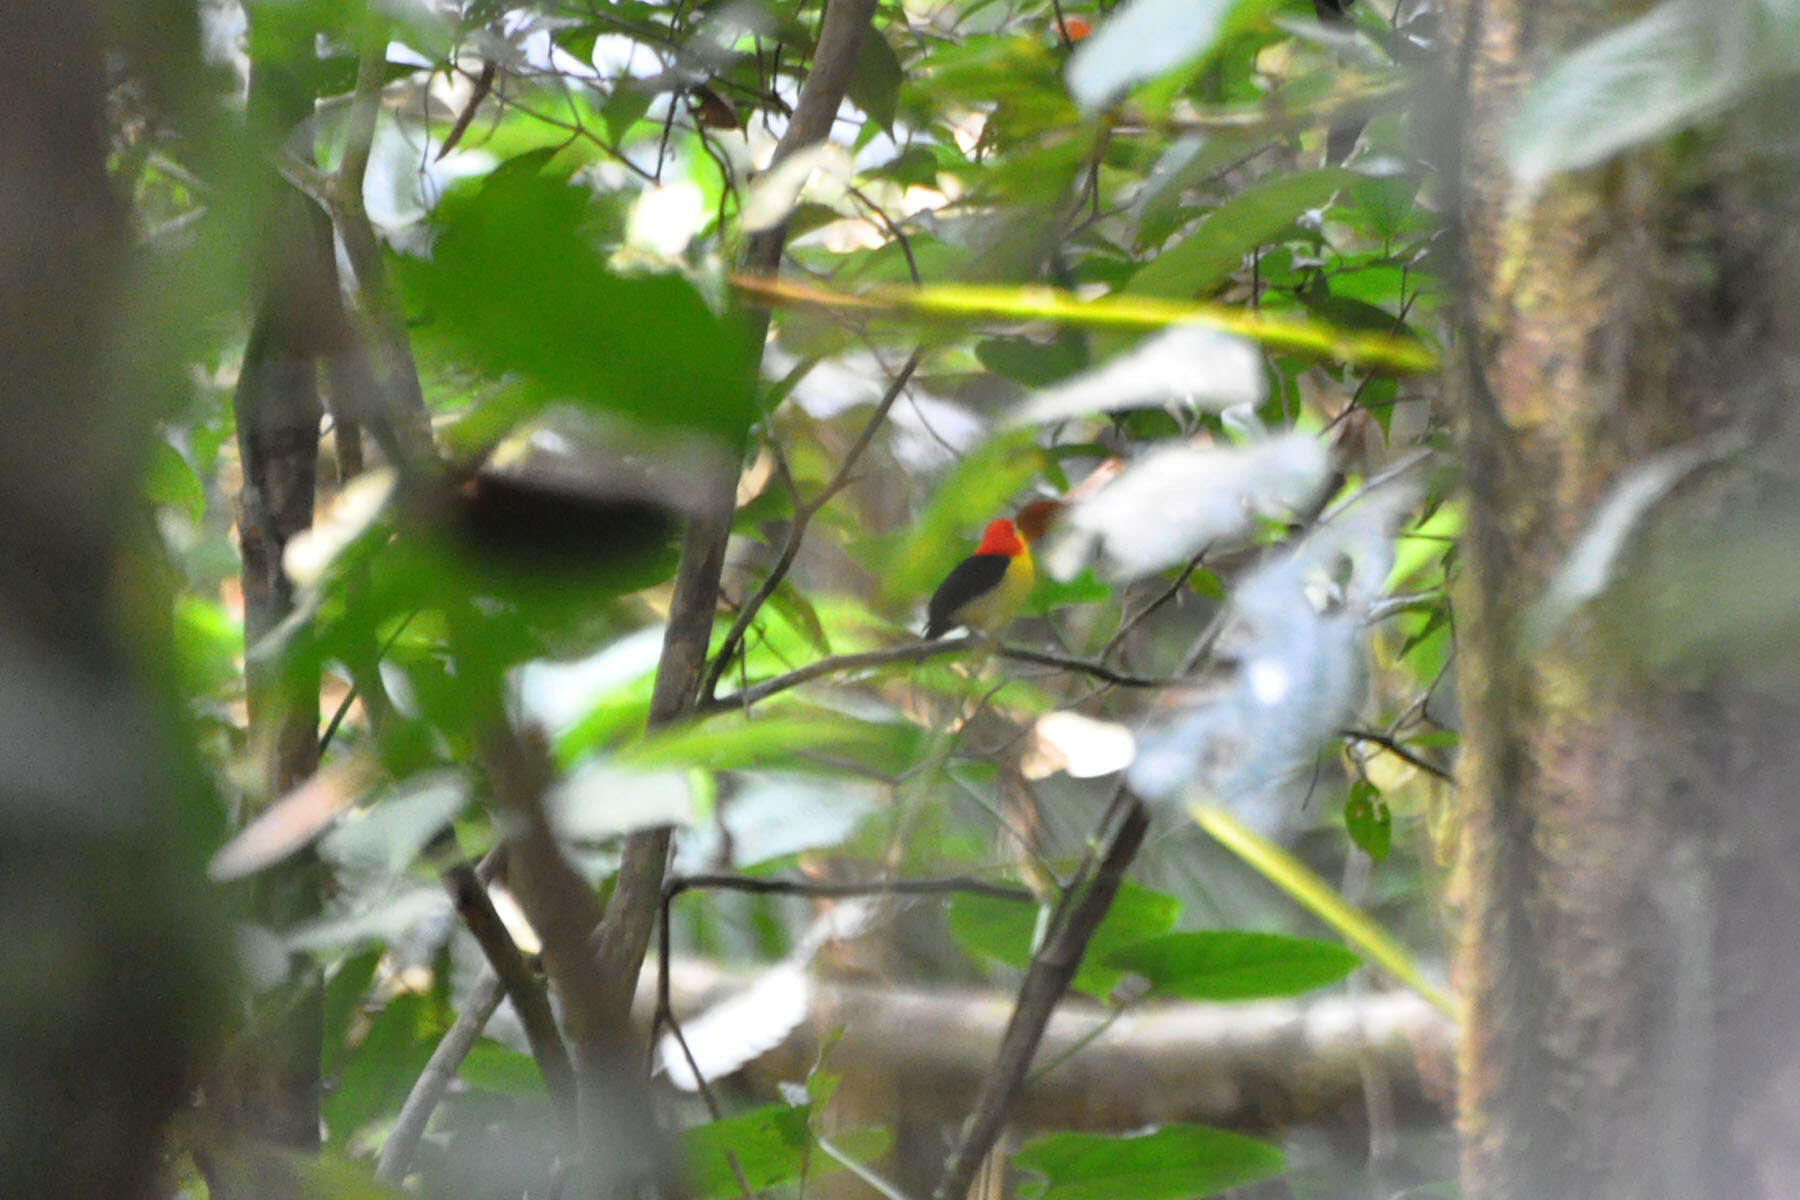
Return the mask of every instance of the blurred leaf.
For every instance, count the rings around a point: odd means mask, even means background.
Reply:
[[[1404,948],[1364,914],[1351,907],[1327,884],[1294,857],[1250,830],[1223,808],[1196,804],[1191,811],[1202,828],[1328,925],[1339,932],[1358,951],[1454,1020],[1458,1014],[1450,997],[1426,980]]]
[[[999,337],[983,340],[975,345],[976,358],[991,372],[1029,387],[1040,387],[1057,382],[1084,369],[1088,364],[1088,352],[1085,340],[1060,336],[1048,341],[1019,337]]]
[[[1176,326],[1152,335],[1095,368],[1037,394],[1008,415],[1008,424],[1043,424],[1131,408],[1175,404],[1217,411],[1234,406],[1261,404],[1266,393],[1261,354],[1254,345],[1206,326]]]
[[[173,627],[174,655],[183,693],[192,697],[209,697],[241,678],[237,661],[243,650],[242,624],[226,612],[222,605],[192,594],[184,594],[176,597]]]
[[[1179,903],[1174,898],[1128,881],[1121,887],[1111,907],[1089,941],[1084,960],[1071,986],[1076,990],[1104,999],[1123,974],[1108,963],[1114,951],[1168,932],[1178,915]],[[947,916],[949,930],[965,950],[1020,970],[1029,966],[1041,910],[1033,905],[978,895],[957,895],[950,901]]]
[[[1023,1200],[1189,1200],[1272,1177],[1285,1170],[1281,1150],[1241,1135],[1197,1125],[1168,1125],[1150,1133],[1123,1135],[1061,1133],[1030,1139],[1012,1159],[1017,1167],[1040,1176],[1042,1182],[1028,1182],[1019,1187]]]
[[[628,769],[599,757],[579,763],[554,785],[548,802],[559,835],[574,841],[594,842],[655,826],[696,824],[699,815],[685,771],[644,771]]]
[[[904,77],[903,68],[892,47],[878,28],[870,28],[862,39],[848,89],[848,98],[860,109],[885,130],[891,130],[896,117],[900,85]]]
[[[840,1169],[830,1158],[814,1150],[809,1125],[811,1106],[794,1108],[775,1104],[685,1130],[680,1137],[680,1153],[686,1167],[689,1194],[699,1200],[741,1196],[741,1190],[726,1155],[732,1154],[752,1190],[759,1192],[799,1178],[803,1172],[816,1177]],[[852,1155],[859,1159],[877,1157],[887,1145],[887,1136],[879,1130],[853,1130],[832,1140],[842,1148],[853,1147]]]
[[[1335,945],[1313,940],[1259,932],[1202,931],[1171,933],[1115,949],[1106,956],[1107,964],[1146,977],[1155,994],[1201,1000],[1238,1000],[1292,996],[1334,983],[1346,977],[1359,963],[1357,956]]]
[[[759,711],[746,718],[732,712],[658,732],[620,754],[621,761],[636,767],[703,766],[717,771],[779,766],[807,768],[805,753],[873,759],[898,765],[910,764],[919,747],[921,731],[909,724],[857,720],[820,709],[797,715],[771,715]]]
[[[1738,0],[1712,5],[1669,0],[1567,55],[1526,91],[1505,133],[1505,153],[1514,175],[1530,191],[1554,173],[1594,165],[1629,147],[1664,136],[1722,112],[1768,78],[1794,73],[1800,20],[1790,6]]]
[[[332,1073],[346,1051],[345,1040],[353,1020],[360,1011],[362,1002],[385,951],[385,947],[372,947],[344,959],[331,974],[325,985],[321,1022],[323,1041],[322,1065],[327,1074]]]
[[[283,944],[293,953],[333,951],[377,941],[384,942],[396,940],[423,922],[441,920],[451,907],[450,899],[440,886],[412,887],[382,896],[363,907],[339,916],[326,917],[292,927],[282,935]]]
[[[367,1123],[397,1110],[431,1054],[441,1029],[434,1019],[434,1003],[427,997],[405,993],[392,997],[375,1018],[363,1042],[347,1055],[336,1085],[325,1097],[322,1111],[334,1145],[342,1147]]]
[[[1194,64],[1228,33],[1245,27],[1273,7],[1273,0],[1132,0],[1111,12],[1095,32],[1077,46],[1067,68],[1068,91],[1082,110],[1090,115],[1134,85],[1184,65]]]
[[[441,770],[414,777],[385,790],[327,834],[320,844],[321,855],[345,869],[397,873],[410,866],[422,850],[469,802],[472,789],[459,771]]]
[[[457,1076],[466,1086],[512,1096],[535,1097],[547,1094],[542,1076],[535,1060],[529,1055],[510,1048],[490,1038],[485,1037],[476,1041],[458,1069]]]
[[[735,276],[733,286],[750,297],[767,302],[969,321],[1014,320],[1050,320],[1085,328],[1146,331],[1187,323],[1204,325],[1245,338],[1269,349],[1338,360],[1354,365],[1421,373],[1435,370],[1435,356],[1411,338],[1339,331],[1321,323],[1221,305],[1183,302],[1142,295],[1104,295],[1088,299],[1042,287],[1009,288],[968,285],[932,285],[900,288],[881,284],[856,295],[785,281]]]
[[[1129,291],[1142,295],[1176,298],[1205,297],[1217,290],[1238,269],[1244,257],[1260,245],[1275,240],[1308,210],[1324,207],[1338,191],[1353,183],[1358,176],[1340,168],[1330,167],[1312,171],[1272,174],[1239,192],[1210,213],[1190,235],[1164,251],[1132,277]]]
[[[152,504],[174,508],[188,518],[190,522],[198,523],[204,515],[205,503],[204,488],[186,458],[167,442],[159,438],[153,442],[145,474],[144,492]]]
[[[1376,788],[1366,780],[1357,780],[1352,786],[1344,807],[1344,818],[1348,834],[1354,843],[1378,863],[1385,858],[1390,848],[1392,819],[1389,807]]]
[[[769,604],[792,628],[804,635],[814,650],[823,655],[830,655],[832,650],[823,625],[815,608],[793,584],[790,580],[784,579],[770,595]]]
[[[1070,508],[1063,520],[1072,553],[1084,549],[1076,534],[1099,545],[1113,574],[1132,580],[1184,563],[1202,549],[1247,537],[1257,516],[1280,517],[1293,513],[1316,496],[1329,471],[1327,447],[1310,433],[1281,434],[1238,448],[1182,443],[1166,444],[1143,455],[1088,498]],[[1193,486],[1196,480],[1206,480],[1205,488]]]
[[[582,228],[589,217],[590,192],[543,173],[550,155],[536,152],[510,160],[494,171],[478,189],[448,195],[438,209],[438,236],[429,260],[401,260],[398,277],[420,322],[417,335],[497,377],[513,372],[529,383],[535,401],[575,401],[652,426],[675,426],[716,436],[736,451],[754,415],[751,351],[735,327],[709,310],[691,284],[676,274],[623,276],[611,271]]]

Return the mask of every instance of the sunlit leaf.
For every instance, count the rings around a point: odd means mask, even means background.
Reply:
[[[1012,288],[954,285],[902,288],[878,286],[856,295],[762,277],[733,276],[732,286],[746,295],[764,302],[975,321],[1000,319],[1047,320],[1099,329],[1148,331],[1186,323],[1206,325],[1277,350],[1412,373],[1435,371],[1435,358],[1428,349],[1405,337],[1339,331],[1323,323],[1218,305],[1178,302],[1151,296],[1109,295],[1086,299],[1044,287]]]
[[[1166,1126],[1150,1133],[1119,1135],[1063,1133],[1036,1138],[1026,1143],[1013,1158],[1014,1165],[1041,1178],[1021,1185],[1020,1195],[1028,1200],[1189,1200],[1273,1177],[1284,1170],[1284,1157],[1278,1148],[1231,1132],[1185,1124]]]

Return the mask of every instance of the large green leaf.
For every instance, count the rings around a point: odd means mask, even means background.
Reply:
[[[673,274],[620,275],[611,269],[588,235],[590,192],[544,172],[550,154],[537,152],[508,161],[475,190],[451,195],[441,207],[438,238],[428,260],[403,260],[398,273],[418,322],[418,338],[494,376],[511,375],[525,382],[530,402],[575,402],[646,425],[714,434],[737,446],[754,415],[752,360],[746,341],[732,324],[711,311],[688,280]]]
[[[1240,1000],[1297,995],[1341,980],[1360,963],[1356,955],[1338,946],[1314,940],[1266,933],[1237,931],[1195,931],[1171,933],[1118,948],[1105,955],[1107,964],[1144,976],[1156,994],[1206,1000]]]
[[[1244,256],[1262,244],[1278,239],[1306,211],[1324,206],[1334,194],[1358,177],[1338,167],[1270,176],[1243,190],[1213,211],[1191,234],[1152,260],[1132,278],[1129,290],[1136,294],[1176,298],[1209,296],[1237,270]]]
[[[1269,1178],[1284,1171],[1283,1155],[1277,1148],[1237,1134],[1198,1125],[1170,1125],[1146,1134],[1117,1136],[1080,1133],[1055,1134],[1029,1141],[1013,1159],[1017,1166],[1042,1177],[1042,1182],[1023,1183],[1018,1194],[1029,1200],[1188,1200]]]
[[[1178,915],[1179,903],[1171,897],[1126,881],[1091,938],[1084,959],[1071,985],[1077,991],[1104,998],[1124,973],[1110,963],[1113,954],[1124,947],[1150,939],[1169,930]],[[988,896],[958,894],[949,904],[947,921],[952,934],[966,950],[1021,970],[1029,965],[1041,910],[1035,906]]]

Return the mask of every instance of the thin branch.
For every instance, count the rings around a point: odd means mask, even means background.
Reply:
[[[507,993],[498,976],[489,967],[482,972],[451,1029],[444,1035],[411,1090],[399,1114],[394,1127],[383,1144],[374,1175],[377,1182],[393,1186],[401,1184],[431,1116],[472,1047]]]
[[[719,698],[711,699],[696,706],[694,712],[701,715],[745,708],[769,697],[826,676],[851,673],[872,667],[919,662],[992,644],[986,637],[969,635],[955,638],[909,642],[879,650],[826,657]],[[1151,688],[1203,686],[1201,681],[1179,677],[1144,677],[1119,672],[1093,661],[1023,647],[1000,644],[993,649],[1002,658],[1084,674],[1116,686]]]
[[[574,1074],[544,988],[533,974],[494,907],[491,897],[472,866],[461,862],[444,871],[443,881],[464,923],[481,948],[492,970],[498,975],[520,1019],[529,1044],[557,1113],[566,1119],[574,1118],[576,1093]]]
[[[1393,738],[1373,731],[1356,729],[1344,729],[1339,731],[1340,736],[1348,740],[1363,742],[1378,746],[1413,766],[1445,782],[1455,784],[1455,777],[1453,772],[1419,755]]]
[[[440,162],[454,150],[468,130],[477,114],[480,107],[491,91],[498,71],[498,64],[491,59],[485,61],[479,74],[475,79],[470,97],[443,140],[433,160]]]
[[[686,891],[704,889],[817,898],[843,898],[890,895],[931,896],[955,894],[972,894],[1025,903],[1035,903],[1038,898],[1028,889],[965,876],[907,879],[875,880],[839,883],[759,877],[719,873],[670,877],[665,886],[666,899],[670,900]]]
[[[1194,573],[1203,563],[1211,548],[1210,544],[1204,546],[1191,557],[1170,585],[1124,622],[1102,648],[1097,660],[1103,663],[1110,659],[1135,627],[1170,601],[1184,589]]]
[[[747,707],[768,697],[819,678],[880,666],[919,662],[968,650],[980,645],[985,640],[974,636],[911,642],[879,650],[825,657],[781,675],[759,682],[732,694],[697,705],[694,711],[701,715]]]
[[[1145,677],[1117,671],[1095,661],[1010,645],[1000,645],[995,652],[1000,656],[1007,659],[1047,666],[1090,676],[1116,686],[1147,688],[1189,687],[1198,686],[1197,681],[1180,677]]]
[[[851,470],[868,446],[919,364],[923,353],[921,349],[914,351],[902,366],[856,439],[848,450],[833,477],[811,501],[796,507],[782,551],[757,590],[741,607],[713,660],[701,689],[702,702],[712,700],[722,676],[741,647],[746,632],[762,606],[777,589],[795,561],[809,523],[826,502],[849,483]],[[784,480],[792,486],[784,455],[778,457]]]
[[[1049,1020],[1078,969],[1091,935],[1105,916],[1148,829],[1148,810],[1132,797],[1104,855],[1087,886],[1069,894],[1051,932],[1027,972],[995,1060],[979,1088],[971,1115],[933,1193],[935,1200],[963,1200],[978,1169],[999,1138],[1014,1100],[1022,1087]]]

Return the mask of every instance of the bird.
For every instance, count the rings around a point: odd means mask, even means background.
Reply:
[[[974,553],[952,569],[932,595],[927,606],[926,639],[936,639],[959,625],[981,633],[995,633],[1010,621],[1031,590],[1036,576],[1029,546],[1040,537],[1061,511],[1056,501],[1036,501],[1019,510],[1016,521],[1001,517],[989,522]]]

